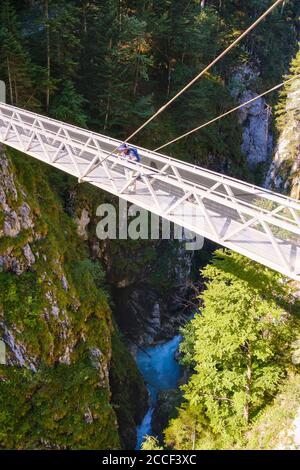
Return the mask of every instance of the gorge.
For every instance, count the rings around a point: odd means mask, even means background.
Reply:
[[[299,360],[299,288],[270,270],[227,251],[215,254],[218,247],[206,239],[202,251],[185,251],[184,243],[177,240],[99,240],[96,233],[98,205],[109,202],[119,211],[117,198],[2,145],[0,149],[0,339],[5,348],[5,359],[0,365],[0,449],[137,449],[155,446],[176,450],[257,448],[262,449],[297,447],[297,433],[293,431],[300,407]],[[270,2],[163,0],[156,1],[40,0],[4,0],[0,6],[0,78],[6,82],[8,103],[120,139],[125,138],[229,44]],[[299,198],[299,79],[291,86],[260,100],[168,149],[171,156]],[[299,31],[300,3],[295,0],[284,3],[223,61],[211,70],[164,115],[141,134],[133,143],[151,149],[247,100],[290,75],[300,74]],[[144,439],[149,434],[155,441]]]

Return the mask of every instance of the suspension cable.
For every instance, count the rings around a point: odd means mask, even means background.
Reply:
[[[130,140],[160,114],[176,100],[180,96],[197,81],[217,63],[222,58],[232,49],[247,35],[267,16],[284,0],[278,0],[268,9],[249,27],[232,43],[218,56],[196,76],[185,86],[173,97],[165,104],[154,114],[142,125],[133,133],[127,138],[125,142]]]
[[[191,130],[168,142],[153,150],[156,152],[194,133],[221,119],[242,108],[248,105],[262,97],[274,91],[296,79],[300,78],[300,74],[299,74],[277,85],[255,97],[231,109],[220,115],[201,125]]]
[[[286,0],[276,0],[257,20],[253,23],[235,40],[220,54],[207,66],[197,75],[185,86],[173,97],[160,108],[145,122],[135,131],[121,143],[126,143],[139,133],[143,129],[159,115],[165,110],[180,96],[196,82],[218,62],[232,49],[246,36],[265,18],[281,3]],[[79,180],[80,182],[91,170],[98,158],[97,155],[90,164],[84,173]],[[103,159],[100,161],[103,162],[111,156],[119,147],[116,147]]]

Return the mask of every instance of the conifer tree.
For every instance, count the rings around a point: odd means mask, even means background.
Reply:
[[[153,451],[162,450],[163,450],[163,447],[160,446],[157,439],[155,437],[151,436],[146,436],[146,437],[143,443],[142,442],[141,450]]]
[[[194,372],[187,384],[183,387],[185,401],[180,410],[178,418],[172,421],[166,432],[166,443],[180,449],[200,448],[204,445],[213,447],[218,441],[218,447],[223,447],[243,437],[244,432],[260,410],[272,399],[286,373],[290,363],[290,344],[295,333],[293,319],[286,309],[287,302],[291,302],[291,291],[287,284],[283,282],[281,275],[235,253],[220,250],[216,252],[213,263],[205,268],[201,273],[207,280],[206,291],[200,296],[204,306],[182,333],[186,338],[183,343],[182,351]]]
[[[28,54],[22,44],[22,40],[19,22],[14,8],[9,0],[5,0],[0,7],[0,65],[1,77],[7,82],[8,96],[9,102],[14,105],[28,107],[33,109],[38,107],[39,103],[35,96],[35,86],[32,79],[33,71],[33,66]]]
[[[132,14],[128,15],[126,11],[122,11],[114,20],[108,28],[108,32],[106,40],[108,46],[104,55],[104,59],[100,76],[102,80],[102,88],[97,98],[99,103],[97,111],[98,118],[102,119],[104,130],[109,128],[112,133],[121,130],[127,134],[149,116],[152,111],[151,97],[147,92],[147,83],[149,79],[149,69],[152,63],[149,53],[149,45],[146,39],[146,23]]]

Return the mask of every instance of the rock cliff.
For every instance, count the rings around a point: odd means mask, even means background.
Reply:
[[[0,448],[31,449],[45,448],[54,449],[97,449],[133,447],[135,443],[135,426],[143,416],[147,398],[143,382],[130,355],[113,322],[108,291],[105,285],[105,272],[99,260],[94,261],[90,258],[88,248],[77,232],[74,218],[67,214],[58,190],[61,175],[22,154],[1,147],[0,161],[0,334],[5,346],[5,364],[0,366],[0,385],[1,423]],[[122,416],[118,411],[122,406]]]

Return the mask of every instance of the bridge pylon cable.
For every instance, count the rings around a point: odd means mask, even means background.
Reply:
[[[299,74],[281,83],[245,102],[244,102],[237,106],[214,118],[183,134],[164,144],[160,146],[152,151],[156,152],[184,138],[216,122],[242,108],[248,105],[266,95],[274,91],[291,82],[296,79],[300,79],[300,74]]]
[[[208,65],[198,74],[186,85],[173,97],[160,108],[146,121],[136,130],[123,141],[123,143],[127,143],[151,122],[170,106],[174,101],[178,98],[196,82],[206,73],[228,53],[232,49],[257,26],[280,4],[286,0],[277,0],[256,20],[236,39],[221,53]],[[95,158],[87,169],[84,174],[79,180],[81,182],[83,177],[87,176],[94,166],[99,157],[95,157]],[[107,159],[116,151],[118,147],[116,147],[112,152],[101,160],[103,162]]]

